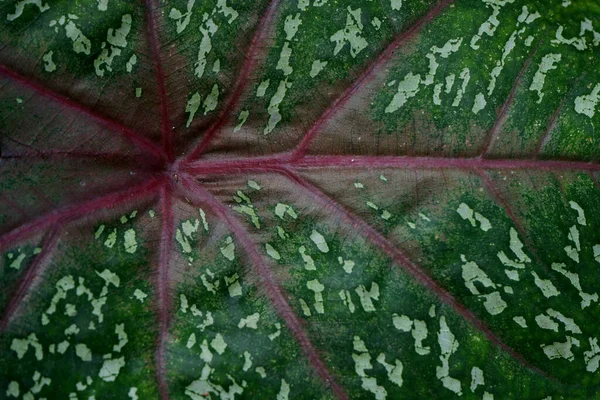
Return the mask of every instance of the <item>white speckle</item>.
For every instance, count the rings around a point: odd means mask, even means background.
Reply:
[[[392,10],[400,10],[400,9],[402,5],[402,1],[404,0],[391,0],[391,6]]]
[[[18,382],[14,381],[11,381],[8,386],[6,393],[7,396],[11,396],[17,398],[19,397],[19,393],[20,393],[19,389],[19,385]]]
[[[525,318],[521,316],[515,316],[514,318],[513,316],[513,321],[523,328],[527,328],[527,324]]]
[[[256,96],[259,97],[263,97],[265,94],[268,87],[269,87],[270,81],[269,79],[266,80],[260,83],[257,89],[257,93]]]
[[[117,345],[113,345],[113,351],[117,352],[121,352],[122,348],[128,343],[128,336],[125,331],[124,328],[124,323],[120,324],[116,324],[115,327],[115,332],[117,335],[119,341]]]
[[[37,6],[40,12],[41,13],[46,11],[50,8],[48,4],[42,4],[42,0],[23,0],[16,3],[14,13],[7,15],[6,19],[10,22],[16,19],[21,16],[24,10],[25,5],[30,4]]]
[[[316,270],[316,266],[315,265],[314,260],[311,256],[306,253],[306,247],[302,245],[299,249],[299,252],[304,262],[304,268],[307,270]]]
[[[586,370],[589,372],[596,372],[599,366],[600,358],[600,347],[598,346],[598,342],[597,338],[589,338],[589,342],[590,344],[591,350],[584,352],[584,359],[586,366]]]
[[[128,397],[132,399],[133,400],[138,400],[139,398],[137,395],[137,387],[131,387],[128,392]]]
[[[267,125],[264,129],[263,134],[267,134],[273,131],[277,124],[281,121],[282,117],[279,111],[279,105],[283,100],[285,96],[287,91],[292,85],[292,83],[288,83],[287,79],[280,81],[277,90],[271,99],[267,110],[269,114],[269,119]]]

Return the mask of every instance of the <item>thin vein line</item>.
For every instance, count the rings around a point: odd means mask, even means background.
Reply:
[[[338,399],[349,399],[342,387],[337,384],[333,376],[320,357],[317,350],[311,342],[303,328],[301,322],[289,304],[282,290],[276,281],[268,266],[264,263],[263,258],[257,251],[254,244],[243,227],[231,213],[229,209],[210,193],[199,185],[190,176],[182,175],[183,183],[190,193],[191,197],[197,201],[205,204],[216,214],[221,217],[227,226],[231,229],[251,261],[252,266],[260,277],[260,281],[279,316],[283,319],[302,350],[317,373],[332,390]]]
[[[508,96],[505,101],[487,137],[480,155],[481,158],[485,158],[493,143],[499,138],[501,131],[509,116],[509,110],[515,98],[516,93],[521,83],[524,74],[527,70],[540,45],[541,41],[538,41],[534,49],[525,61],[515,79]]]
[[[6,233],[0,237],[0,249],[5,249],[20,240],[53,225],[84,216],[101,208],[108,208],[113,207],[121,203],[154,193],[158,187],[164,183],[164,178],[154,178],[144,183],[125,190],[113,192],[111,194],[78,204],[66,206],[65,208],[46,214],[32,221]]]
[[[168,400],[169,396],[166,374],[165,346],[168,334],[170,311],[168,287],[169,277],[169,262],[171,255],[173,236],[173,227],[172,190],[170,185],[164,185],[161,189],[160,196],[162,216],[163,216],[162,226],[159,251],[159,258],[157,279],[159,334],[157,340],[157,344],[155,357],[156,363],[156,371],[160,395],[162,400]]]
[[[239,101],[248,83],[250,74],[254,71],[256,64],[257,58],[255,54],[260,47],[263,46],[266,36],[277,11],[280,0],[271,0],[271,1],[265,13],[262,17],[260,21],[255,34],[245,55],[245,61],[240,70],[234,91],[229,101],[216,120],[208,129],[198,146],[186,157],[184,162],[190,161],[201,155],[209,145],[217,134],[219,129],[226,123],[232,111]]]
[[[163,148],[168,161],[173,161],[174,156],[173,154],[172,131],[170,124],[168,105],[168,98],[166,92],[165,78],[160,56],[160,46],[158,36],[158,30],[155,12],[160,8],[154,0],[146,0],[147,33],[151,48],[151,53],[154,64],[157,84],[159,91],[161,116],[162,138]]]
[[[390,44],[386,48],[366,69],[344,92],[341,96],[337,98],[334,102],[317,120],[310,128],[294,151],[294,155],[297,159],[303,156],[325,122],[341,108],[360,87],[371,79],[376,70],[383,64],[393,57],[394,53],[398,47],[418,33],[422,27],[436,17],[448,6],[455,0],[442,0],[426,14],[410,25],[410,28],[403,32]]]
[[[520,354],[506,344],[493,332],[471,311],[462,304],[449,292],[434,280],[419,266],[411,261],[405,253],[400,250],[376,229],[335,201],[315,186],[310,183],[291,170],[281,167],[278,172],[305,190],[318,202],[322,205],[332,210],[350,225],[361,232],[367,238],[391,257],[394,261],[419,282],[438,296],[441,301],[445,303],[460,315],[489,340],[524,366],[540,375],[553,380],[555,379],[537,367],[531,364]]]
[[[8,327],[18,310],[24,305],[24,301],[30,292],[34,282],[38,277],[42,275],[47,265],[48,258],[55,248],[58,241],[58,227],[53,227],[41,246],[42,250],[35,258],[21,279],[17,288],[11,297],[0,321],[0,332],[4,332]]]
[[[125,137],[138,148],[153,157],[161,159],[164,155],[163,151],[149,140],[131,129],[120,123],[101,114],[93,109],[76,102],[61,94],[49,88],[43,86],[39,84],[32,79],[24,76],[4,65],[0,65],[0,75],[7,77],[33,90],[43,96],[50,98],[67,107],[82,113],[93,119],[98,121],[107,127]]]

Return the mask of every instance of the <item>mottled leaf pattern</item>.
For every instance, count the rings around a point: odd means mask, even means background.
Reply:
[[[600,303],[597,272],[600,267],[600,143],[594,130],[600,119],[600,7],[595,1],[451,0],[257,0],[177,0],[115,1],[6,0],[0,4],[0,331],[0,398],[13,399],[344,399],[593,399],[600,393]]]

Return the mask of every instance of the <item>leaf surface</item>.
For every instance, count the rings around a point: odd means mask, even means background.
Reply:
[[[595,399],[600,388],[599,302],[597,270],[600,266],[600,143],[596,137],[600,96],[600,7],[592,1],[447,0],[299,1],[177,0],[144,2],[11,0],[0,5],[0,232],[1,392],[5,398],[136,399],[270,398],[319,399],[455,398],[478,399]]]

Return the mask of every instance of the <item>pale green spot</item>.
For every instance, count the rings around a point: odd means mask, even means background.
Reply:
[[[209,112],[215,110],[218,103],[219,92],[219,88],[217,84],[214,84],[211,91],[207,96],[205,99],[203,104],[204,108],[204,115],[205,115]]]
[[[105,228],[105,225],[100,225],[98,229],[96,230],[95,235],[94,234],[96,240],[99,239],[99,238],[103,232]]]
[[[187,102],[185,112],[190,114],[189,115],[186,123],[186,127],[190,126],[194,117],[200,106],[201,101],[201,97],[199,93],[195,92]]]
[[[244,356],[244,360],[243,371],[247,371],[251,368],[252,364],[252,355],[248,351],[244,351],[243,356]]]
[[[108,284],[112,284],[116,287],[119,287],[120,283],[120,281],[119,276],[107,269],[106,269],[100,273],[96,269],[96,274],[102,278],[105,282],[106,286],[110,285]]]
[[[330,41],[336,43],[333,54],[337,55],[347,42],[350,46],[350,53],[353,58],[364,49],[367,47],[368,43],[361,35],[363,28],[361,17],[361,9],[359,8],[353,10],[348,6],[348,11],[345,28],[338,31],[330,37]]]
[[[310,255],[306,254],[306,247],[302,245],[299,249],[299,252],[304,262],[304,266],[306,270],[316,270],[316,267],[313,259]]]
[[[16,19],[21,16],[24,10],[25,6],[29,4],[37,6],[40,12],[41,13],[46,11],[51,7],[47,4],[42,4],[42,0],[23,0],[16,3],[14,13],[7,15],[6,19],[10,22]]]
[[[73,41],[73,50],[77,53],[83,53],[90,56],[91,46],[91,42],[75,24],[70,20],[65,27],[67,37]]]
[[[290,393],[290,385],[284,380],[286,379],[281,379],[281,385],[279,393],[277,395],[276,400],[288,400],[288,397]]]
[[[309,74],[310,78],[314,78],[327,66],[328,62],[326,61],[314,60],[311,66],[311,70]]]
[[[300,18],[300,14],[298,12],[295,16],[289,15],[285,18],[284,25],[284,30],[286,34],[286,40],[289,41],[293,39],[297,32],[299,27],[302,22]]]
[[[256,330],[258,328],[257,326],[258,320],[259,322],[260,315],[259,313],[255,313],[251,315],[250,315],[245,318],[241,318],[239,323],[238,324],[238,328],[241,328],[240,329],[245,327]]]
[[[324,285],[321,284],[318,280],[314,279],[315,280],[308,281],[306,285],[308,289],[314,292],[314,296],[315,302],[314,307],[318,314],[324,314],[324,309],[323,298],[322,293],[324,289]]]
[[[269,119],[267,125],[264,129],[263,134],[267,134],[273,131],[277,124],[281,121],[282,117],[279,111],[279,105],[283,100],[285,96],[287,91],[292,85],[292,83],[288,83],[287,79],[280,81],[277,90],[271,99],[267,110],[269,114]]]
[[[413,97],[417,94],[419,90],[419,86],[421,79],[420,75],[415,75],[410,71],[405,77],[398,85],[397,93],[396,93],[391,101],[385,109],[385,113],[391,113],[396,111],[402,107],[408,100]]]
[[[584,352],[584,359],[586,366],[586,370],[589,372],[596,372],[599,366],[600,360],[600,348],[598,345],[598,338],[589,338],[589,341],[591,350]]]
[[[111,382],[115,381],[122,367],[125,366],[125,358],[121,357],[117,359],[105,359],[98,376],[103,380],[107,382]]]
[[[571,350],[573,345],[579,347],[580,343],[578,339],[568,336],[566,338],[566,342],[555,342],[552,344],[546,345],[542,345],[542,348],[545,354],[550,360],[558,358],[563,358],[569,361],[573,361],[575,357]]]
[[[574,201],[569,201],[570,207],[577,212],[578,216],[577,218],[577,222],[581,225],[586,226],[586,220],[584,211],[579,204]]]
[[[380,353],[377,358],[377,360],[385,369],[388,375],[388,379],[393,383],[402,388],[403,380],[402,378],[403,366],[400,360],[395,359],[395,365],[387,363],[385,360],[385,353]]]
[[[311,316],[312,314],[308,305],[305,300],[301,299],[300,300],[300,304],[304,315],[307,316]]]
[[[374,17],[371,22],[372,26],[377,30],[379,30],[381,26],[381,22],[382,23],[380,19],[376,17]]]
[[[547,298],[559,295],[560,293],[553,284],[550,280],[546,280],[542,279],[537,275],[535,271],[531,272],[534,277],[534,281],[537,287],[542,291],[543,295]]]
[[[258,87],[257,90],[256,96],[259,97],[263,97],[265,94],[268,87],[269,87],[270,81],[269,79],[266,80],[261,82]]]
[[[485,385],[485,381],[483,372],[480,368],[476,367],[473,367],[471,371],[471,382],[470,389],[473,393],[474,392],[478,386],[483,386]]]
[[[478,112],[484,109],[487,103],[487,102],[483,93],[479,93],[475,96],[474,105],[473,103],[472,111],[474,114],[478,114]]]
[[[53,55],[53,51],[50,51],[45,54],[42,58],[45,64],[43,69],[47,72],[52,72],[56,70],[56,65],[53,61],[52,59]]]
[[[438,345],[439,343],[441,353],[439,357],[442,365],[436,367],[436,377],[441,380],[444,387],[457,394],[462,396],[461,382],[458,380],[449,376],[450,367],[449,364],[449,360],[453,353],[457,351],[459,344],[447,324],[444,316],[440,316],[440,330],[438,334]]]
[[[136,252],[137,248],[136,234],[134,230],[132,229],[128,229],[124,234],[124,243],[125,251],[132,254]]]
[[[187,12],[183,13],[177,9],[171,8],[169,15],[170,19],[176,20],[176,30],[178,34],[184,31],[190,22],[190,19],[195,0],[188,0],[186,10],[187,8]]]
[[[220,247],[221,254],[226,258],[231,261],[233,261],[235,257],[235,245],[231,236],[228,236],[225,240],[226,245],[224,247]]]
[[[145,298],[149,297],[148,296],[148,295],[139,289],[136,289],[133,294],[134,297],[142,303],[144,302]]]
[[[249,111],[248,110],[244,110],[242,111],[241,111],[238,117],[238,124],[234,127],[233,132],[236,132],[240,130],[247,120],[247,119],[249,115]]]
[[[379,287],[376,282],[372,282],[370,291],[363,285],[358,286],[355,290],[359,297],[364,311],[368,312],[372,312],[376,310],[373,303],[373,300],[378,300],[380,292],[379,291]]]
[[[402,6],[402,1],[404,0],[391,0],[391,6],[392,10],[400,10]]]
[[[131,29],[132,22],[132,18],[130,14],[124,14],[121,19],[121,25],[118,29],[114,30],[113,28],[108,28],[107,41],[108,43],[114,46],[121,47],[127,47],[127,41],[126,39]]]
[[[11,268],[18,270],[20,269],[22,265],[22,261],[26,258],[26,254],[22,253],[18,255],[18,257],[13,260],[9,266]]]
[[[90,362],[92,359],[92,353],[90,349],[84,344],[80,344],[75,345],[76,354],[78,357],[82,359],[82,361],[86,362]]]
[[[18,382],[14,381],[11,381],[8,386],[6,393],[7,396],[11,396],[17,398],[18,398],[20,393],[19,389],[19,385]]]
[[[137,87],[135,90],[136,99],[137,98],[141,98],[142,94],[142,89],[141,87]],[[149,213],[151,212],[151,218],[153,218],[152,214],[154,214],[154,211],[152,210],[150,210]]]
[[[213,349],[220,355],[224,353],[225,349],[227,348],[227,344],[221,334],[217,333],[215,337],[211,342],[210,344]]]
[[[385,220],[389,220],[389,219],[392,215],[389,211],[385,210],[383,210],[381,216],[381,218]]]
[[[522,316],[515,316],[514,318],[513,316],[513,321],[523,328],[527,328],[527,324],[525,318]]]
[[[255,372],[259,374],[262,377],[260,378],[265,378],[267,375],[265,370],[264,367],[257,367],[256,369],[255,367]]]
[[[327,253],[329,252],[329,248],[327,243],[323,235],[317,231],[313,229],[310,238],[317,247],[319,251],[323,253]]]
[[[133,400],[138,400],[139,398],[137,394],[137,387],[131,387],[128,392],[128,397],[132,399]]]
[[[585,115],[592,119],[595,113],[595,109],[597,105],[600,100],[600,82],[594,88],[590,94],[586,95],[582,95],[575,98],[575,110],[577,113]]]
[[[559,53],[551,53],[545,55],[542,59],[538,68],[534,76],[531,84],[529,88],[530,91],[536,91],[538,94],[538,98],[537,103],[540,104],[544,96],[542,90],[545,83],[545,79],[548,72],[558,67],[554,64],[561,61],[562,55]]]
[[[273,248],[271,244],[267,243],[266,245],[265,243],[265,248],[268,255],[275,260],[280,260],[281,258],[280,254],[279,253],[276,249]]]
[[[127,72],[131,73],[133,69],[137,62],[137,58],[136,54],[133,54],[127,62],[126,64],[126,68]]]
[[[118,340],[118,344],[117,345],[113,345],[113,351],[117,352],[121,352],[122,348],[128,343],[128,336],[125,331],[124,329],[124,325],[123,323],[121,324],[116,324],[115,327],[115,332],[117,335]]]
[[[117,236],[117,229],[115,228],[108,236],[105,242],[104,243],[105,246],[109,248],[112,248],[116,242]]]
[[[196,337],[195,333],[191,333],[187,341],[186,346],[189,350],[190,349],[196,344]]]

